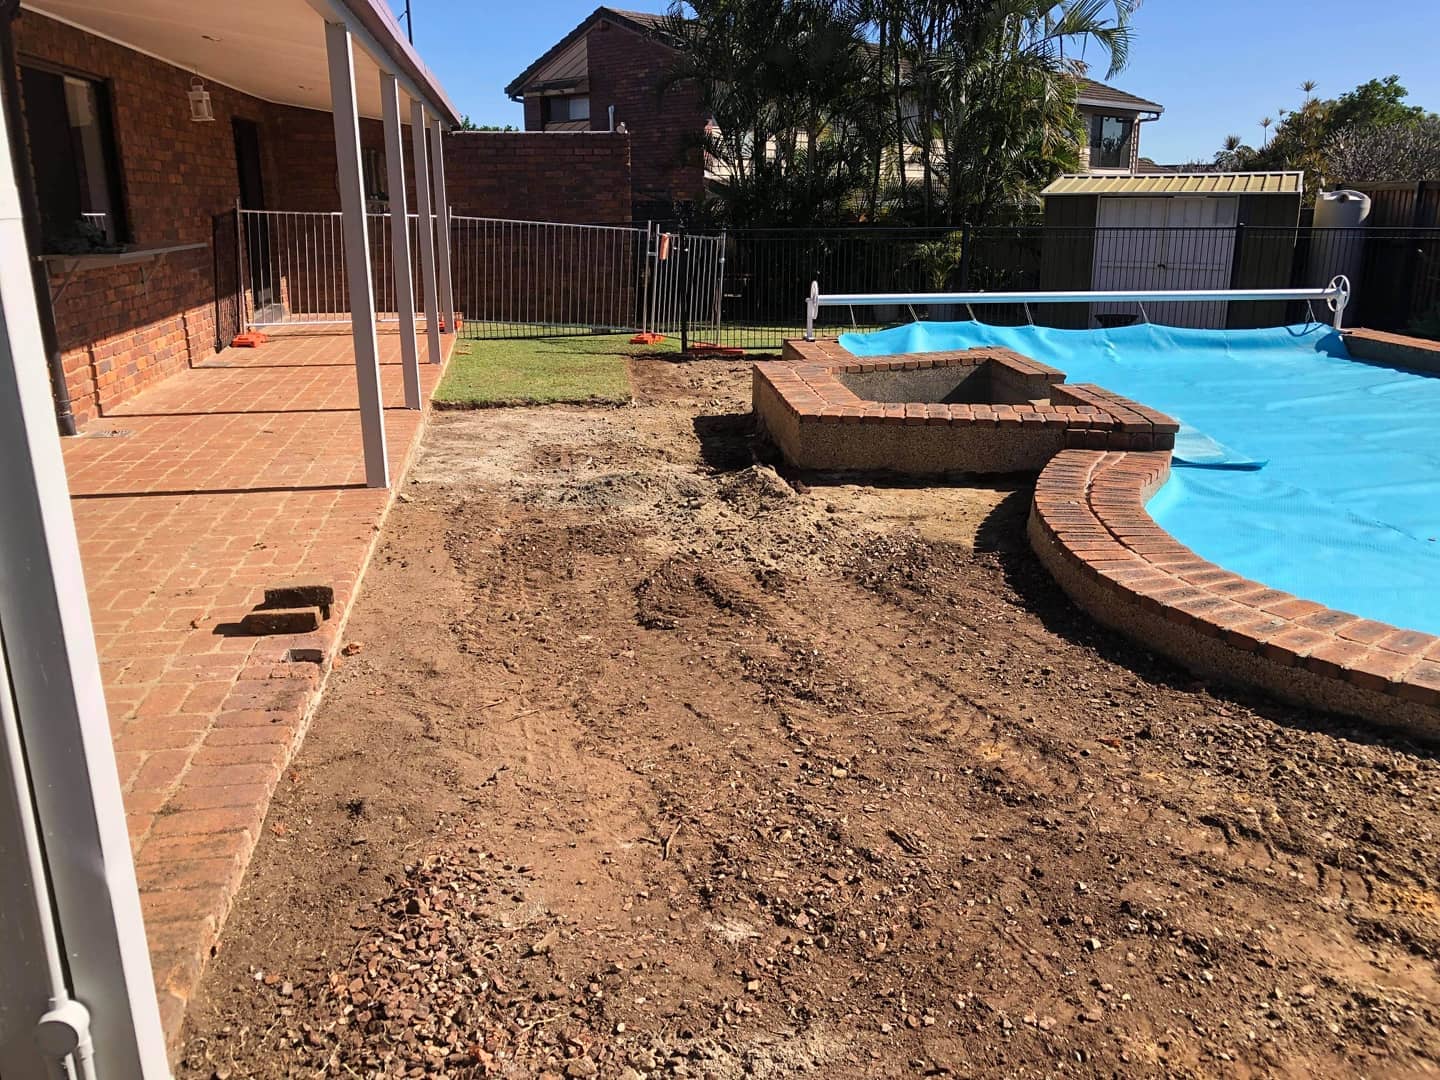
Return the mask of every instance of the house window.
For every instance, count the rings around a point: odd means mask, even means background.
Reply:
[[[562,97],[542,97],[542,117],[545,125],[568,122],[581,122],[590,120],[590,104],[588,95]]]
[[[25,127],[43,232],[43,245],[48,253],[73,253],[119,245],[129,239],[120,191],[118,159],[112,126],[108,88],[103,82],[33,66],[21,65]]]
[[[1098,115],[1092,118],[1090,150],[1090,168],[1127,168],[1130,164],[1130,143],[1133,121],[1129,117]]]
[[[385,167],[382,153],[378,148],[367,147],[362,149],[362,170],[365,195],[368,200],[382,201],[387,199]]]

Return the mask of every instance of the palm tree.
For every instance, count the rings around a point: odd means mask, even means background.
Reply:
[[[1256,151],[1244,143],[1240,135],[1230,134],[1225,137],[1221,149],[1215,154],[1214,163],[1216,168],[1226,172],[1243,171],[1252,164]]]
[[[1266,116],[1259,121],[1262,131],[1262,148],[1268,144],[1268,130],[1274,122],[1273,118]]]
[[[1306,96],[1306,101],[1310,101],[1318,84],[1315,80],[1306,80],[1301,83],[1299,88]]]
[[[946,155],[951,220],[987,220],[1006,207],[1012,210],[1061,171],[1078,167],[1079,123],[1074,97],[1085,65],[1076,58],[1091,46],[1109,59],[1109,76],[1125,67],[1132,39],[1130,18],[1139,0],[952,0],[934,73],[940,97],[939,119]]]

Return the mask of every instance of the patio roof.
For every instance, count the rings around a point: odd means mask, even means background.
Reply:
[[[435,77],[424,65],[382,0],[246,0],[234,3],[196,3],[191,0],[22,0],[22,6],[190,71],[209,81],[234,88],[271,102],[329,111],[331,106],[324,27],[326,20],[352,22],[365,32],[355,40],[375,64],[356,63],[356,99],[363,116],[382,116],[380,68],[395,69],[408,96],[421,99],[449,125],[458,124],[461,118]]]

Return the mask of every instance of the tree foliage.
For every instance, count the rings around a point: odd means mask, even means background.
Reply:
[[[1440,116],[1431,115],[1418,121],[1375,125],[1354,125],[1341,129],[1325,147],[1330,180],[1337,185],[1392,181],[1410,181],[1440,177]]]
[[[1258,149],[1244,143],[1239,135],[1228,135],[1208,167],[1233,171],[1304,170],[1307,198],[1312,199],[1317,191],[1340,184],[1385,179],[1422,179],[1440,175],[1435,148],[1440,117],[1417,105],[1406,104],[1407,91],[1394,74],[1384,78],[1369,80],[1331,100],[1314,96],[1315,82],[1306,82],[1299,87],[1305,96],[1298,108],[1280,111],[1281,122]]]
[[[668,84],[694,86],[712,123],[704,139],[718,177],[713,212],[722,219],[743,224],[814,224],[857,219],[952,224],[1013,219],[1033,207],[1037,191],[1062,171],[1076,169],[1081,132],[1074,99],[1087,49],[1100,57],[1112,74],[1125,66],[1132,40],[1130,18],[1139,0],[694,0],[672,6],[666,29],[680,47]]]

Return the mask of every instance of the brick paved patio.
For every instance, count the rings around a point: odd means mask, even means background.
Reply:
[[[274,339],[258,350],[230,349],[136,397],[65,442],[65,456],[163,1019],[173,1043],[187,1002],[213,946],[256,841],[273,790],[299,741],[392,495],[365,487],[351,338],[347,334]],[[302,637],[242,637],[234,624],[260,601],[265,587],[302,580],[333,585],[338,603],[318,633]],[[422,432],[423,414],[404,410],[398,336],[379,336],[392,483],[397,487]],[[426,399],[440,376],[436,367],[421,364]]]

